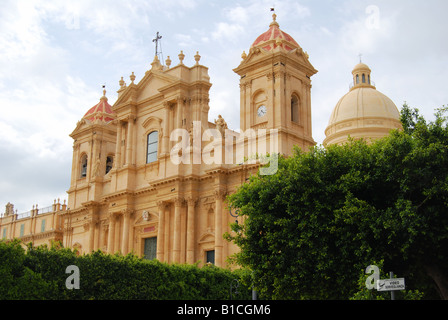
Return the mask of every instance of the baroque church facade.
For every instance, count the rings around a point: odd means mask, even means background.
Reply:
[[[254,154],[277,154],[291,155],[294,144],[305,150],[317,143],[312,139],[311,112],[311,77],[318,72],[309,61],[309,56],[289,34],[281,30],[274,14],[269,29],[254,40],[248,53],[243,52],[241,64],[233,71],[240,76],[240,132],[230,130],[221,115],[213,123],[209,121],[209,91],[212,85],[208,73],[208,68],[200,64],[200,54],[195,55],[196,65],[187,66],[183,63],[184,55],[182,51],[175,66],[169,58],[163,63],[156,56],[141,80],[136,84],[133,71],[128,85],[122,78],[119,82],[118,98],[113,105],[109,104],[105,90],[99,102],[87,111],[70,135],[73,139],[73,153],[71,177],[67,203],[56,200],[52,206],[41,209],[36,206],[29,212],[19,215],[9,203],[0,221],[2,236],[7,239],[17,238],[37,245],[61,240],[63,246],[77,249],[81,254],[99,250],[110,253],[133,254],[170,263],[212,263],[225,268],[227,257],[238,251],[237,247],[223,239],[223,234],[231,231],[229,226],[235,219],[235,209],[227,207],[226,196],[234,192],[265,164],[275,169],[273,158],[253,158]],[[392,101],[376,90],[370,79],[370,70],[365,64],[358,64],[353,71],[353,86],[335,107],[327,129],[324,144],[343,143],[350,137],[379,138],[400,127],[398,111]]]

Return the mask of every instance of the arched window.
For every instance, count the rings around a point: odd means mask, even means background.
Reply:
[[[81,158],[81,167],[80,178],[85,178],[87,173],[87,163],[88,163],[87,159],[87,155],[85,153]]]
[[[365,83],[366,81],[365,74],[362,74],[362,83]]]
[[[146,163],[151,163],[157,161],[158,140],[158,131],[154,131],[147,135],[147,159]]]
[[[370,79],[370,75],[368,75],[368,84],[370,85],[371,84]]]
[[[291,98],[291,121],[298,123],[299,121],[299,100],[297,96],[295,95],[294,94]]]
[[[359,76],[357,73],[356,78],[356,84],[359,84]]]
[[[107,175],[112,168],[113,166],[113,157],[111,156],[107,156],[106,161],[106,172],[105,172]]]

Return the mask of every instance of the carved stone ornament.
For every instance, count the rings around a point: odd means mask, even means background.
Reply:
[[[142,219],[145,221],[149,221],[149,212],[145,210],[142,212]]]

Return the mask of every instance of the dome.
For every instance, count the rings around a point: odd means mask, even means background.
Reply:
[[[354,80],[353,85],[348,93],[341,98],[336,105],[330,117],[329,123],[325,131],[326,137],[323,143],[324,145],[333,144],[341,144],[348,141],[349,136],[353,138],[376,139],[381,138],[389,134],[390,130],[402,128],[399,111],[393,101],[385,95],[377,90],[370,80],[370,68],[366,65],[361,63],[354,67],[352,72]]]
[[[99,121],[107,122],[111,121],[115,119],[115,115],[113,111],[112,112],[112,107],[108,104],[108,100],[106,96],[105,95],[106,91],[104,89],[103,91],[103,95],[100,99],[100,102],[89,109],[83,118],[92,122],[96,120],[101,120]]]
[[[274,12],[273,16],[273,20],[270,25],[269,30],[259,36],[252,44],[251,48],[256,47],[262,48],[268,51],[272,50],[278,47],[280,47],[287,51],[291,51],[292,50],[300,47],[296,41],[288,34],[280,29],[279,25],[276,21],[276,15]]]

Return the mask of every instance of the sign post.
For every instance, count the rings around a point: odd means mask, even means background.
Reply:
[[[377,291],[390,291],[391,293],[391,300],[395,300],[395,292],[393,291],[400,290],[405,290],[405,279],[403,278],[393,278],[394,275],[393,272],[390,272],[390,279],[387,279],[377,280]]]

